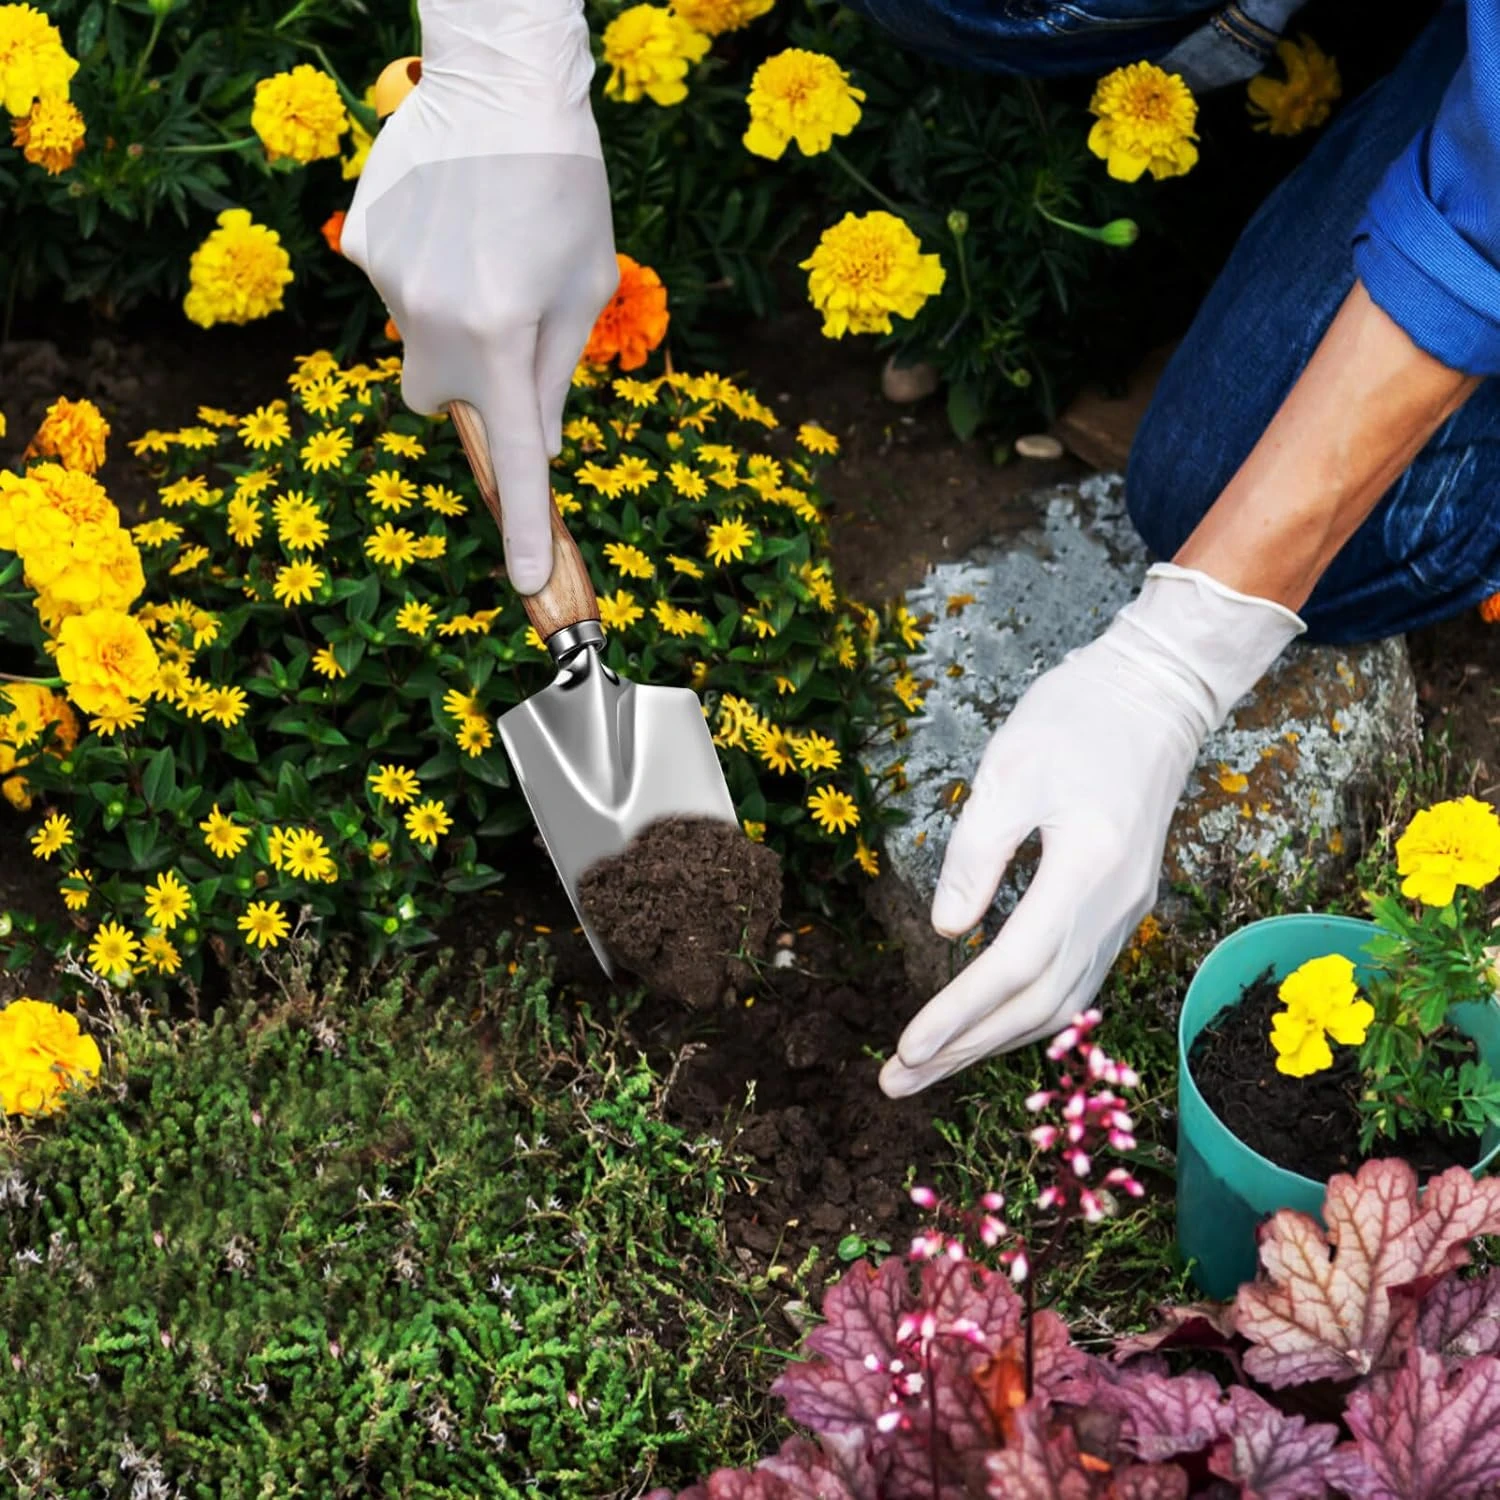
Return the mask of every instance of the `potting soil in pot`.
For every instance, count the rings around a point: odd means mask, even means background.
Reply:
[[[589,922],[611,955],[657,991],[698,1009],[713,1005],[728,987],[746,983],[755,972],[746,960],[763,956],[780,912],[782,881],[780,859],[773,850],[749,840],[738,827],[718,820],[675,817],[661,820],[644,830],[624,851],[591,867],[579,882],[579,899]]]
[[[1277,1072],[1270,1037],[1272,1015],[1283,1008],[1276,981],[1269,971],[1245,990],[1239,1003],[1222,1010],[1194,1041],[1188,1058],[1192,1076],[1207,1105],[1241,1141],[1277,1165],[1319,1181],[1356,1168],[1365,1157],[1359,1146],[1360,1117],[1357,1106],[1362,1084],[1358,1062],[1359,1048],[1333,1045],[1333,1067],[1301,1079]],[[1422,1178],[1455,1165],[1472,1167],[1480,1153],[1478,1136],[1433,1133],[1375,1142],[1370,1156],[1403,1156]]]

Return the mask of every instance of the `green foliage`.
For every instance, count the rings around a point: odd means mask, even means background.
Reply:
[[[199,976],[206,946],[242,950],[251,903],[280,903],[285,916],[362,934],[372,955],[429,943],[456,900],[500,879],[485,850],[531,821],[492,726],[497,716],[551,682],[552,667],[504,576],[499,531],[479,500],[451,427],[405,413],[389,384],[398,362],[340,370],[328,354],[300,362],[293,406],[270,402],[245,418],[208,410],[205,425],[137,440],[160,485],[160,503],[134,527],[147,585],[134,617],[149,631],[162,664],[153,699],[130,723],[96,720],[65,756],[17,745],[37,817],[62,811],[72,822],[59,873],[87,869],[88,919],[114,919],[151,936],[144,886],[169,874],[191,891],[191,914],[167,934],[188,974]],[[600,590],[609,666],[637,682],[690,683],[705,694],[735,804],[808,890],[870,858],[885,813],[858,753],[880,726],[905,717],[913,680],[890,669],[921,637],[903,609],[891,626],[835,588],[810,454],[774,458],[749,441],[777,424],[767,407],[720,376],[674,377],[580,390],[554,484]],[[39,673],[52,671],[34,594],[22,588],[0,600],[0,634],[30,647]],[[243,832],[243,849],[216,850],[203,827],[215,807]],[[839,798],[844,817],[814,819],[812,796]],[[413,778],[401,790],[374,780],[383,766]]]
[[[720,1224],[727,1160],[718,1141],[693,1138],[663,1120],[661,1080],[585,1018],[575,1031],[553,1012],[547,974],[530,962],[474,971],[467,996],[390,984],[353,988],[337,973],[313,993],[294,987],[279,1004],[236,1004],[202,1024],[116,1018],[104,1082],[53,1120],[0,1138],[0,1363],[0,1469],[23,1500],[134,1494],[127,1455],[194,1500],[245,1500],[272,1494],[599,1498],[753,1451],[755,1435],[725,1389],[751,1389],[741,1327],[719,1288],[728,1271]]]
[[[1412,906],[1387,891],[1370,898],[1370,915],[1380,929],[1367,950],[1377,973],[1365,988],[1376,1013],[1360,1053],[1367,1088],[1362,1100],[1361,1147],[1368,1152],[1378,1138],[1392,1139],[1435,1129],[1476,1135],[1489,1126],[1500,1125],[1500,1084],[1485,1062],[1473,1058],[1473,1044],[1449,1023],[1454,1004],[1493,1004],[1497,986],[1494,964],[1485,947],[1491,935],[1481,894],[1462,891],[1445,907]]]

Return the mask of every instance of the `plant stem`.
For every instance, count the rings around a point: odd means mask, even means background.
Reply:
[[[852,181],[861,187],[896,216],[905,218],[909,216],[908,211],[903,209],[884,193],[873,185],[843,154],[837,146],[830,146],[828,155]]]
[[[154,15],[151,29],[144,47],[137,60],[133,73],[133,80],[136,84],[140,83],[158,40],[166,17],[166,12],[158,10]]]
[[[174,145],[160,148],[162,154],[193,155],[212,154],[239,150],[258,141],[258,136],[252,135],[222,142]]]
[[[63,681],[61,677],[43,678],[0,672],[0,682],[6,682],[44,686],[53,689],[63,688]]]
[[[1034,1339],[1035,1285],[1040,1274],[1051,1262],[1074,1215],[1067,1207],[1063,1209],[1049,1241],[1038,1257],[1031,1263],[1026,1281],[1025,1360],[1025,1388],[1027,1399],[1031,1399],[1034,1393]]]

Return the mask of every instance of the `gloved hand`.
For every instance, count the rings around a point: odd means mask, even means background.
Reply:
[[[1154,902],[1170,819],[1204,740],[1304,627],[1297,615],[1277,604],[1239,594],[1198,571],[1158,563],[1139,594],[1092,644],[1071,653],[1030,687],[988,744],[946,853],[932,910],[936,931],[955,938],[981,921],[1017,848],[1035,829],[1041,832],[1042,856],[1031,883],[994,942],[913,1019],[881,1074],[881,1087],[892,1098],[912,1094],[980,1059],[1053,1034],[1089,1004],[1118,953]]]
[[[1180,75],[1194,92],[1200,94],[1245,81],[1262,72],[1275,55],[1277,43],[1287,23],[1306,0],[1242,0],[1224,6],[1213,18],[1185,38],[1158,63],[1167,73]]]
[[[422,0],[423,59],[420,83],[385,123],[372,148],[342,230],[342,251],[365,271],[391,311],[404,339],[403,397],[414,410],[431,415],[462,399],[480,412],[504,507],[506,561],[512,583],[524,594],[544,588],[551,570],[549,459],[560,450],[562,417],[570,380],[598,315],[618,285],[607,180],[588,96],[593,63],[580,0]]]

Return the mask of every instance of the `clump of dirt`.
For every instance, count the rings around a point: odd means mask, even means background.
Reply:
[[[1358,1061],[1359,1048],[1335,1046],[1333,1067],[1301,1079],[1277,1072],[1269,1039],[1272,1015],[1281,1008],[1277,984],[1269,970],[1245,989],[1239,1002],[1223,1010],[1196,1038],[1188,1058],[1192,1075],[1208,1106],[1240,1140],[1279,1166],[1317,1180],[1353,1170],[1366,1158],[1359,1148],[1360,1114],[1357,1106],[1363,1087]],[[1410,1161],[1421,1179],[1456,1165],[1471,1167],[1479,1157],[1478,1137],[1432,1131],[1376,1143],[1372,1156],[1400,1156]]]
[[[782,875],[779,857],[771,848],[751,842],[736,825],[714,819],[671,817],[650,825],[620,853],[596,864],[580,879],[579,898],[586,916],[608,951],[654,990],[698,1010],[713,1006],[728,988],[746,983],[754,973],[750,961],[765,955],[771,932],[780,917]]]

